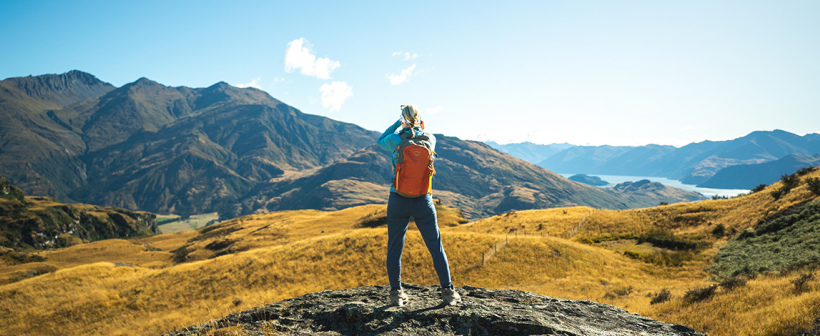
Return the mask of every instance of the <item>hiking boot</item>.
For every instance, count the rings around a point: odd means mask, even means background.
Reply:
[[[443,290],[442,288],[442,296],[443,304],[446,305],[455,305],[461,302],[461,297],[459,293],[453,289],[444,288]]]
[[[403,306],[406,304],[408,300],[408,296],[404,293],[403,289],[392,289],[390,292],[390,304],[394,306]]]

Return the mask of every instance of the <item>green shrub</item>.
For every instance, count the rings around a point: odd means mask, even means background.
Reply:
[[[788,191],[784,191],[784,189],[780,188],[781,189],[776,189],[771,192],[772,197],[776,200],[778,200]]]

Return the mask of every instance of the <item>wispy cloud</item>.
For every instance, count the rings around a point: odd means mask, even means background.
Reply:
[[[416,63],[407,68],[402,70],[400,74],[388,74],[387,77],[392,85],[398,85],[403,83],[407,81],[411,77],[414,70],[416,66]]]
[[[339,82],[335,81],[328,84],[322,84],[320,88],[321,96],[321,100],[323,107],[328,108],[330,112],[338,111],[347,99],[353,96],[352,87],[345,82]]]
[[[392,56],[400,56],[404,58],[404,60],[409,60],[414,59],[418,57],[418,54],[416,53],[405,52],[397,51],[392,54]]]
[[[261,79],[261,77],[254,77],[250,82],[241,84],[237,84],[236,86],[240,88],[244,88],[251,87],[262,90],[262,88],[259,82]]]
[[[285,54],[285,72],[291,72],[299,69],[301,74],[322,79],[330,79],[330,73],[340,66],[340,62],[332,60],[328,58],[318,58],[312,53],[311,46],[304,38],[299,38],[288,43]]]

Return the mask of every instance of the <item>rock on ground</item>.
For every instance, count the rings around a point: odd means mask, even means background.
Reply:
[[[283,335],[575,335],[704,335],[686,326],[661,322],[634,314],[613,306],[589,301],[578,301],[559,299],[517,290],[491,290],[469,286],[455,288],[463,297],[462,303],[455,306],[442,306],[438,286],[425,286],[405,285],[405,291],[409,297],[409,303],[403,307],[388,306],[388,286],[370,286],[344,290],[316,292],[227,316],[223,318],[170,333],[166,336],[239,334],[250,335],[278,334]]]

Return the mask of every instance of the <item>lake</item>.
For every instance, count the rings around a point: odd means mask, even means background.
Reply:
[[[585,174],[591,176],[596,176],[605,181],[611,183],[601,188],[607,188],[616,184],[617,184],[629,181],[634,182],[646,179],[654,182],[658,182],[665,185],[686,190],[700,193],[707,197],[720,196],[732,197],[744,193],[748,193],[750,190],[740,189],[724,189],[702,188],[692,185],[684,184],[678,180],[674,180],[663,177],[631,176],[609,175]],[[576,174],[560,174],[563,176],[568,178]]]

